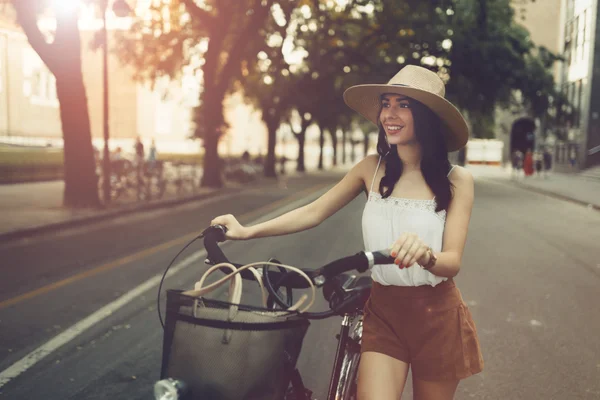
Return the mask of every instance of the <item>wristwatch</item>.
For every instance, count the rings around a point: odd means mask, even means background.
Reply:
[[[431,247],[430,246],[428,250],[430,258],[428,263],[422,266],[423,269],[428,270],[435,266],[436,262],[437,262],[437,258],[434,253]]]

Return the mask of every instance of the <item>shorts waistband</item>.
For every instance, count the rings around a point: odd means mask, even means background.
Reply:
[[[435,286],[426,285],[420,286],[404,286],[388,285],[390,286],[383,285],[375,281],[372,284],[372,291],[382,295],[386,295],[394,297],[410,297],[414,298],[419,297],[423,297],[438,296],[454,289],[456,285],[453,279],[449,278]]]

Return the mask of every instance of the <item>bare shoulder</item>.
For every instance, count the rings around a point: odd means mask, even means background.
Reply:
[[[366,169],[368,173],[369,172],[374,173],[375,169],[376,168],[380,158],[381,157],[377,154],[369,154],[363,158],[359,164],[362,164],[362,168]]]
[[[472,206],[474,198],[474,179],[471,172],[466,168],[459,166],[455,166],[451,172],[449,178],[454,187],[453,190],[453,198],[451,204],[451,209],[453,203],[458,203],[463,205],[464,207],[469,208]]]
[[[379,160],[379,154],[369,154],[356,164],[353,168],[355,170],[361,175],[365,177],[370,175],[372,176],[375,172],[376,167]]]
[[[474,183],[474,180],[471,172],[467,169],[461,166],[455,166],[451,172],[449,178],[452,183],[456,188],[463,187],[472,187]]]

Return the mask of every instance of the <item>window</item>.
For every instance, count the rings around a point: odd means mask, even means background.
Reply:
[[[586,35],[587,17],[587,10],[585,10],[583,11],[582,22],[581,34],[582,36],[582,44],[586,42]]]
[[[587,10],[583,10],[585,11],[579,16],[578,20],[579,20],[577,28],[578,30],[578,36],[579,38],[577,48],[576,60],[582,60],[583,58],[585,43],[586,37],[585,33],[586,29],[586,22]]]
[[[54,76],[48,69],[36,53],[32,49],[27,47],[23,51],[23,74],[24,78],[23,85],[23,94],[29,99],[32,104],[54,107],[58,107],[58,102],[56,90],[56,81]]]
[[[571,64],[572,59],[571,54],[572,56],[573,42],[573,21],[571,20],[566,23],[565,28],[565,40],[564,47],[565,57],[567,62],[567,66]]]
[[[573,40],[571,46],[570,57],[570,65],[578,60],[578,53],[581,39],[579,26],[580,24],[580,19],[578,15],[573,21],[571,26],[572,38]]]

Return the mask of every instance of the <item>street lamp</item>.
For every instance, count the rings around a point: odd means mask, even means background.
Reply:
[[[102,7],[102,18],[103,22],[102,31],[102,36],[104,48],[103,55],[103,123],[104,127],[103,136],[104,140],[103,159],[103,198],[106,205],[110,203],[111,199],[110,176],[110,168],[109,135],[109,103],[108,66],[108,39],[106,18],[106,14],[108,10],[108,0],[103,0]],[[124,0],[115,0],[112,7],[114,14],[118,17],[124,17],[130,14],[132,10]]]

